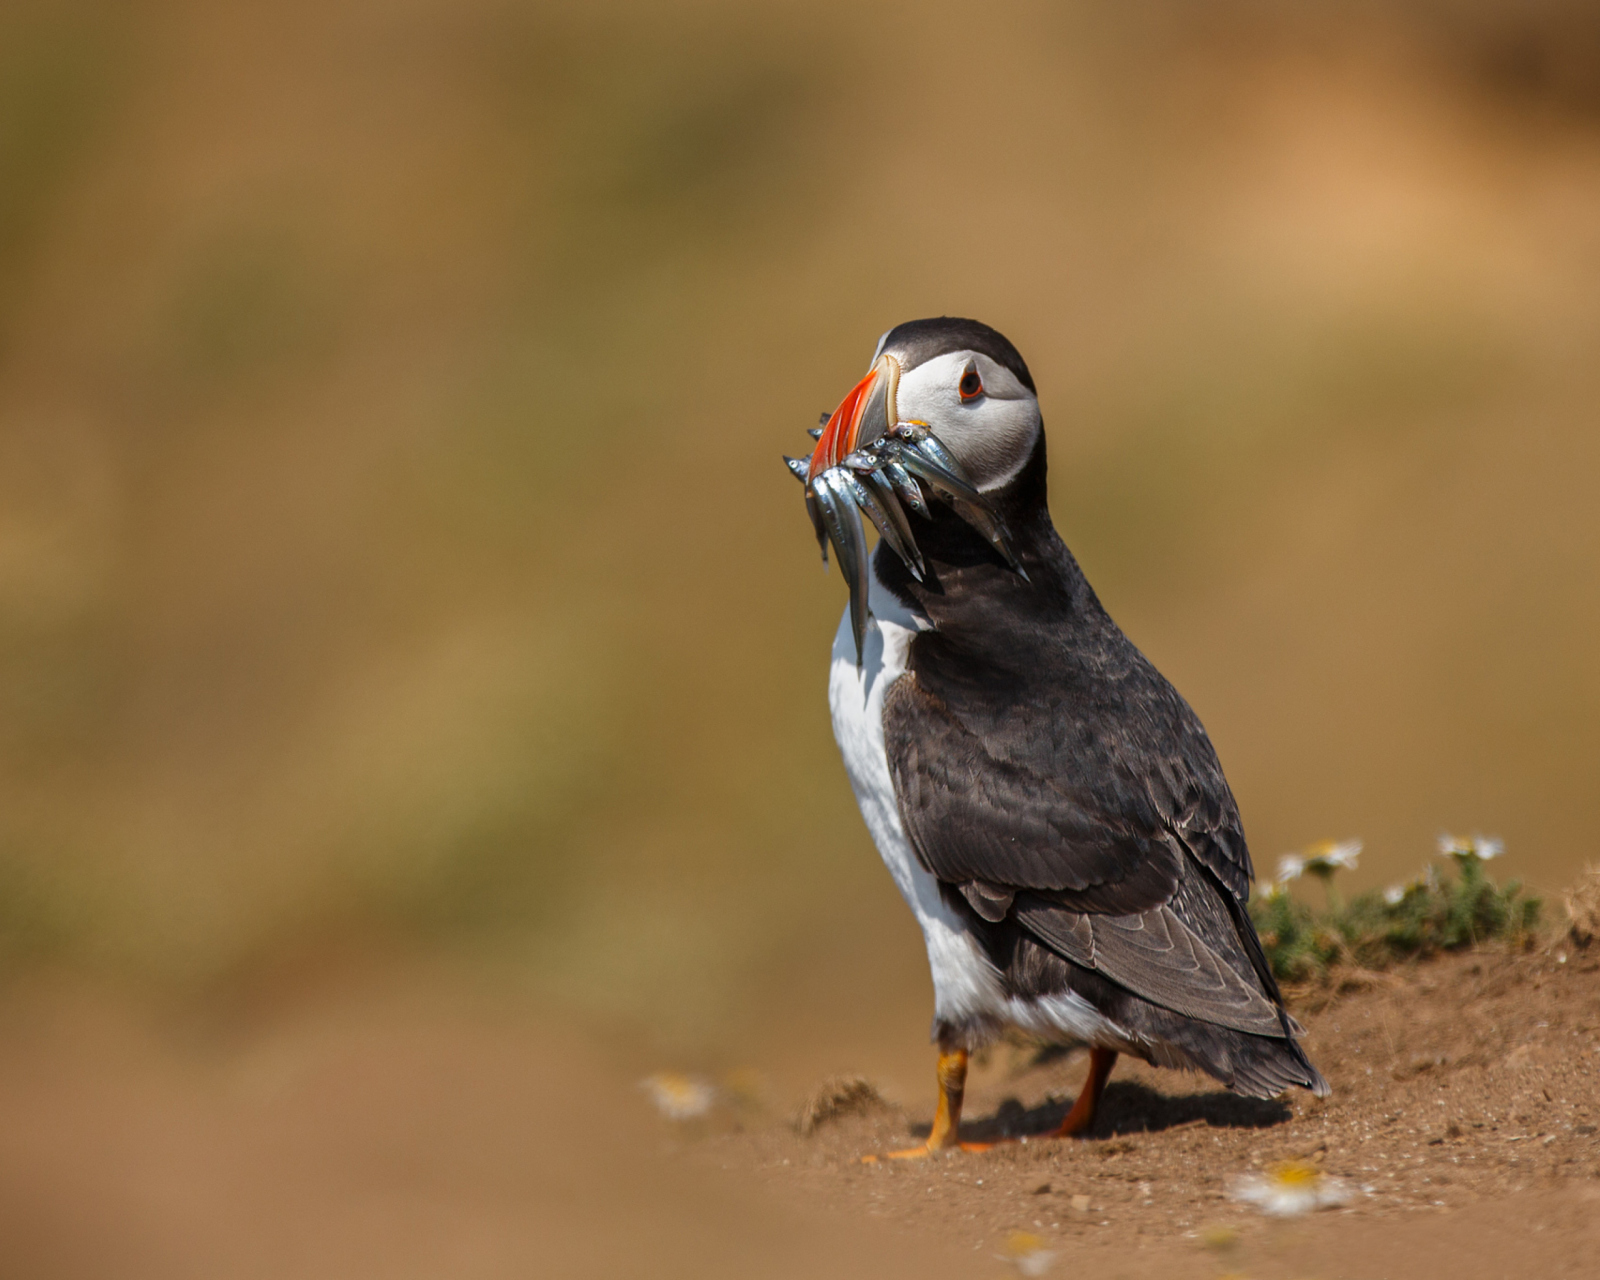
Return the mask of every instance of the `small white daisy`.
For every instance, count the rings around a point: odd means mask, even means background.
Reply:
[[[675,1072],[661,1072],[641,1081],[641,1086],[661,1113],[673,1121],[684,1121],[702,1117],[710,1111],[716,1100],[716,1090],[712,1085],[701,1079]]]
[[[1338,869],[1355,869],[1363,846],[1363,841],[1357,837],[1343,841],[1323,841],[1308,847],[1302,852],[1307,873],[1326,875]]]
[[[1286,1162],[1270,1166],[1264,1174],[1242,1175],[1233,1179],[1229,1194],[1234,1200],[1255,1205],[1268,1215],[1284,1217],[1297,1216],[1317,1209],[1348,1204],[1353,1195],[1347,1183],[1340,1179],[1326,1175],[1312,1165],[1301,1162]]]
[[[1442,832],[1438,839],[1438,849],[1441,855],[1454,857],[1461,861],[1471,857],[1483,861],[1493,859],[1504,852],[1504,841],[1498,837],[1491,837],[1476,833],[1469,837],[1461,837]]]
[[[1283,855],[1279,860],[1277,880],[1279,884],[1285,884],[1305,874],[1311,874],[1326,880],[1336,871],[1342,869],[1355,869],[1364,843],[1359,838],[1342,841],[1320,841],[1308,846],[1300,852]]]
[[[1000,1260],[1010,1263],[1024,1276],[1035,1277],[1043,1275],[1053,1263],[1056,1253],[1044,1247],[1044,1241],[1038,1236],[1028,1232],[1017,1231],[1011,1233],[1007,1240],[1004,1254],[996,1255]]]
[[[1391,886],[1384,890],[1383,899],[1391,907],[1398,905],[1413,893],[1426,892],[1438,888],[1437,872],[1430,866],[1417,876],[1401,884]]]

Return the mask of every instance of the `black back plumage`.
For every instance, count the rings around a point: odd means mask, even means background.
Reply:
[[[1110,619],[1049,519],[1043,434],[1017,478],[992,496],[1028,576],[1021,579],[961,518],[941,509],[917,534],[929,572],[920,584],[882,547],[874,560],[877,575],[905,604],[935,624],[911,641],[907,670],[884,701],[885,744],[905,829],[916,854],[962,912],[1017,995],[1036,997],[1071,989],[1126,1025],[1165,1040],[1184,1065],[1202,1067],[1242,1092],[1266,1095],[1296,1083],[1323,1093],[1328,1087],[1293,1040],[1295,1031],[1245,908],[1253,872],[1238,810],[1211,743],[1195,712]],[[950,349],[976,349],[964,328],[930,333],[920,321],[911,337],[921,358]],[[896,330],[884,342],[917,364]]]

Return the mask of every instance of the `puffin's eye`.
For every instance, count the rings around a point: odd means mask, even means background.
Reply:
[[[961,400],[965,402],[972,400],[983,394],[983,387],[980,375],[975,369],[968,369],[963,375],[958,385],[958,389]]]

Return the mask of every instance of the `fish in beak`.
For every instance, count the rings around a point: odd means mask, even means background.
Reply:
[[[805,488],[806,504],[826,565],[830,541],[850,592],[850,613],[859,669],[862,664],[866,629],[871,617],[867,603],[869,574],[868,551],[863,514],[919,582],[927,570],[905,510],[931,519],[926,492],[944,502],[991,543],[1011,567],[1026,580],[999,515],[925,423],[899,420],[895,398],[902,368],[893,355],[880,354],[867,373],[812,433],[817,442],[809,459],[786,457],[784,462]]]

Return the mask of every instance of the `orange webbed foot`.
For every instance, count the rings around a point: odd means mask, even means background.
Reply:
[[[993,1142],[960,1142],[938,1145],[925,1142],[913,1147],[887,1152],[881,1155],[871,1154],[860,1157],[860,1163],[869,1164],[877,1163],[881,1160],[913,1160],[952,1155],[957,1152],[977,1154],[991,1150],[1001,1144]]]

